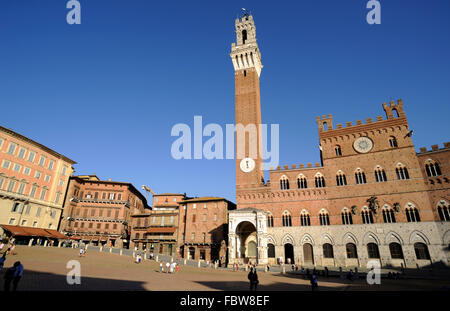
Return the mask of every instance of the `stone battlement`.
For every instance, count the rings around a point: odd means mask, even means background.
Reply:
[[[428,153],[429,152],[433,152],[446,149],[450,149],[450,142],[444,142],[443,147],[444,148],[439,149],[439,145],[437,144],[431,146],[431,150],[428,150],[427,147],[422,147],[420,148],[420,152],[418,154]]]

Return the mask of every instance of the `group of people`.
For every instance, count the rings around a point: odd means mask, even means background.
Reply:
[[[10,291],[11,285],[12,283],[12,291],[16,291],[20,280],[22,277],[24,268],[20,261],[16,261],[13,266],[7,269],[4,274],[4,291]],[[14,251],[15,245],[13,242],[9,242],[12,244],[8,244],[8,249],[2,253],[2,257],[0,257],[0,272],[3,272],[3,270],[6,259],[7,254],[15,254]],[[5,244],[2,242],[0,242],[0,250],[3,250]]]
[[[80,257],[85,257],[87,253],[87,247],[80,247],[79,256]]]
[[[166,262],[165,265],[166,269],[165,271],[166,273],[170,273],[179,272],[179,265],[175,262],[171,262],[173,263]],[[163,262],[160,262],[159,269],[160,267],[160,273],[163,273],[164,271],[164,266]]]
[[[15,247],[16,247],[13,239],[11,239],[7,244],[7,248],[5,252],[7,255],[12,254],[10,255],[15,255]],[[3,241],[1,242],[0,243],[0,253],[5,247],[5,245]]]

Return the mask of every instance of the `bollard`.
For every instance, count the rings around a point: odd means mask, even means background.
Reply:
[[[103,250],[103,246],[100,247],[100,252],[104,251]]]
[[[173,263],[173,258],[172,256],[170,262]]]
[[[159,255],[157,255],[155,260],[156,260],[157,263],[159,260]]]
[[[201,262],[199,260],[198,262],[198,266],[200,269],[201,265]]]
[[[112,247],[110,247],[110,253],[112,253]]]
[[[286,271],[285,266],[283,263],[282,270],[282,274],[286,274]]]
[[[184,265],[188,264],[187,263],[187,260],[185,258],[184,260]]]
[[[135,258],[135,252],[133,252],[132,257]]]
[[[123,250],[121,248],[120,250],[120,254],[119,252],[120,256],[122,256],[122,254]]]

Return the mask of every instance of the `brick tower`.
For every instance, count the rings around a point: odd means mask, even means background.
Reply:
[[[245,189],[256,188],[264,184],[263,160],[261,155],[260,148],[262,151],[262,138],[260,126],[261,122],[260,92],[259,79],[262,67],[260,52],[256,40],[256,33],[254,21],[252,16],[246,13],[240,18],[236,19],[235,23],[236,37],[236,43],[232,43],[231,56],[235,72],[235,107],[236,141],[235,155],[236,163],[236,191],[238,192]]]

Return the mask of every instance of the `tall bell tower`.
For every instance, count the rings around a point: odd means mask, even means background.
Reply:
[[[235,104],[236,146],[235,150],[236,168],[236,191],[258,187],[264,185],[264,175],[263,166],[262,151],[261,118],[260,95],[259,77],[262,69],[261,57],[256,38],[256,31],[254,21],[252,15],[244,13],[242,17],[235,20],[236,43],[232,43],[231,52],[230,56],[232,60],[235,72]]]

